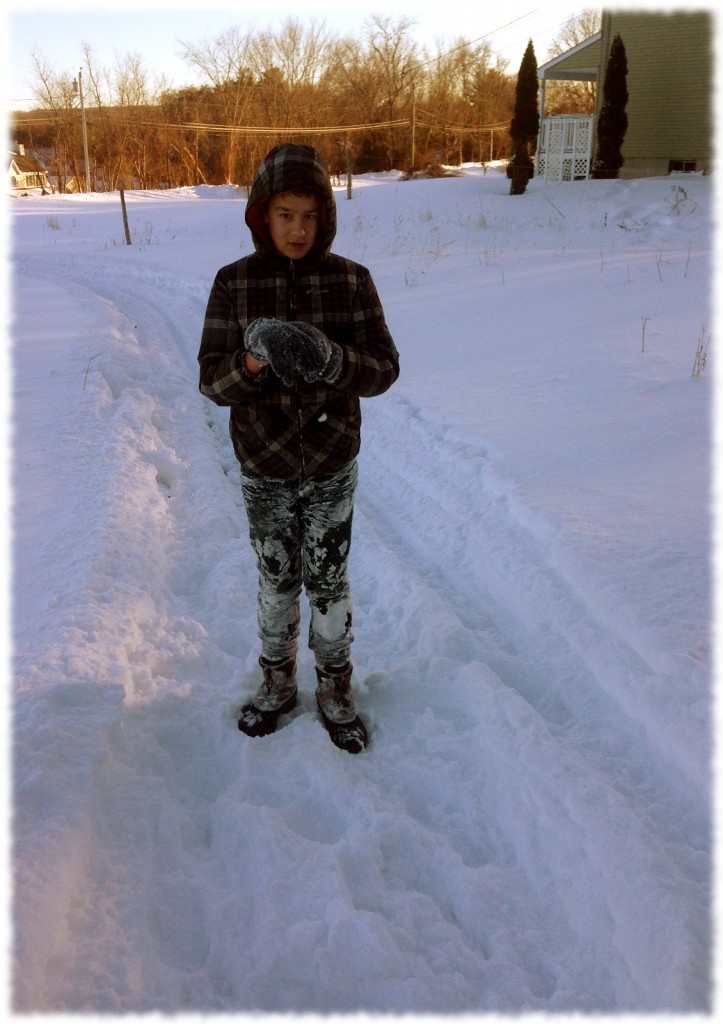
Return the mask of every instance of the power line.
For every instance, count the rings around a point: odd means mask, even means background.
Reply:
[[[537,13],[543,8],[537,8],[479,37],[470,41],[466,41],[458,46],[423,63],[417,66],[420,68],[426,67],[428,65],[451,55],[460,50],[466,49],[476,43],[486,39],[498,32],[510,27],[516,23]]]
[[[309,134],[347,133],[390,127],[402,127],[411,123],[407,118],[387,121],[363,124],[336,126],[325,126],[311,127],[282,125],[260,126],[238,125],[224,125],[192,122],[184,123],[176,123],[153,121],[139,121],[138,124],[147,127],[220,133],[259,134],[269,134],[286,133]]]
[[[510,126],[510,121],[501,122],[496,124],[478,125],[464,125],[460,124],[442,125],[438,123],[426,121],[422,119],[418,119],[416,123],[419,126],[423,126],[440,132],[459,133],[457,134],[466,133],[471,134],[490,131],[508,130]]]
[[[140,127],[180,131],[201,132],[217,134],[242,134],[253,135],[288,134],[304,135],[315,134],[346,134],[388,128],[409,127],[413,122],[409,117],[386,121],[348,125],[311,126],[295,125],[228,125],[198,122],[171,122],[152,120],[139,120],[133,122]],[[422,117],[417,117],[414,123],[435,130],[446,132],[474,132],[501,130],[509,127],[508,121],[491,124],[467,125],[461,123],[441,124],[434,120],[434,115],[427,111],[422,111]],[[53,121],[50,116],[25,119],[17,119],[14,123],[18,126],[39,124]]]
[[[315,127],[282,125],[255,126],[241,125],[225,125],[195,122],[179,123],[152,121],[138,121],[139,126],[184,131],[199,131],[223,134],[247,134],[251,135],[294,134],[298,135],[350,133],[385,128],[398,128],[411,126],[413,122],[409,117],[394,120],[364,124],[340,126],[319,126]],[[414,123],[435,130],[445,132],[461,132],[476,133],[482,131],[495,131],[509,128],[509,120],[492,124],[466,125],[460,123],[444,124],[422,118],[416,118]],[[435,116],[424,111],[430,119]]]

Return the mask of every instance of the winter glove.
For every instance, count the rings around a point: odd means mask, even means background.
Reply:
[[[260,318],[252,322],[246,330],[244,339],[245,347],[255,359],[269,363],[273,372],[289,387],[293,386],[294,374],[297,370],[307,382],[313,383],[319,380],[332,384],[341,372],[343,352],[340,346],[326,337],[324,333],[312,325],[300,321],[284,322],[273,319]]]
[[[296,332],[286,323],[272,319],[259,318],[251,323],[246,330],[244,337],[245,348],[257,360],[269,363],[273,372],[280,378],[287,387],[293,387],[295,368],[293,350]]]
[[[244,344],[253,357],[267,363],[275,375],[283,380],[287,387],[293,387],[294,377],[293,333],[285,323],[271,319],[258,318],[249,325],[244,336]]]
[[[343,356],[342,348],[313,325],[294,320],[287,325],[296,331],[294,342],[294,357],[296,368],[307,382],[313,383],[319,380],[332,384],[340,375]]]

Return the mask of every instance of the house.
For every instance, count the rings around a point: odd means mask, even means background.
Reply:
[[[46,169],[36,160],[26,155],[24,145],[18,145],[18,153],[10,153],[10,159],[8,173],[8,183],[11,193],[21,193],[29,191],[36,191],[48,192],[52,191]]]
[[[714,160],[713,105],[713,53],[714,27],[710,11],[677,11],[669,13],[616,10],[603,12],[600,32],[538,68],[540,86],[540,123],[535,174],[565,180],[589,177],[596,146],[596,122],[603,99],[603,84],[612,41],[619,34],[627,57],[628,125],[622,148],[624,162],[618,176],[624,178],[666,175],[675,172],[712,173]],[[545,83],[555,80],[596,82],[595,115],[560,115],[545,118]]]

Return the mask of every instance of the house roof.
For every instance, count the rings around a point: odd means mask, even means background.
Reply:
[[[45,173],[46,169],[42,164],[27,155],[11,154],[10,157],[11,165],[14,165],[17,170],[22,173],[29,173],[36,172]]]
[[[543,80],[568,81],[596,81],[599,73],[602,32],[599,32],[537,68],[537,78]]]

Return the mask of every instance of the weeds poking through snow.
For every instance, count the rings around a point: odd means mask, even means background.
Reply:
[[[688,193],[683,187],[678,185],[672,188],[673,196],[670,201],[669,212],[672,215],[679,215],[693,213],[697,208],[697,203],[691,199]]]
[[[663,259],[663,248],[662,244],[660,250],[656,254],[656,266],[661,284],[663,280],[661,269],[661,264],[670,262]]]
[[[102,352],[99,352],[90,357],[87,364],[85,373],[83,387],[84,391],[86,386],[88,376],[91,366],[92,361],[102,354]]]
[[[641,353],[645,353],[645,340],[646,326],[649,318],[642,318],[642,332],[641,349]]]
[[[688,250],[685,268],[683,277],[687,280],[688,275],[688,271],[690,263],[691,253],[691,243],[689,242],[688,246]]]
[[[695,357],[691,377],[701,376],[705,368],[707,357],[707,352],[709,339],[706,335],[705,325],[702,325],[701,332],[697,345]]]

